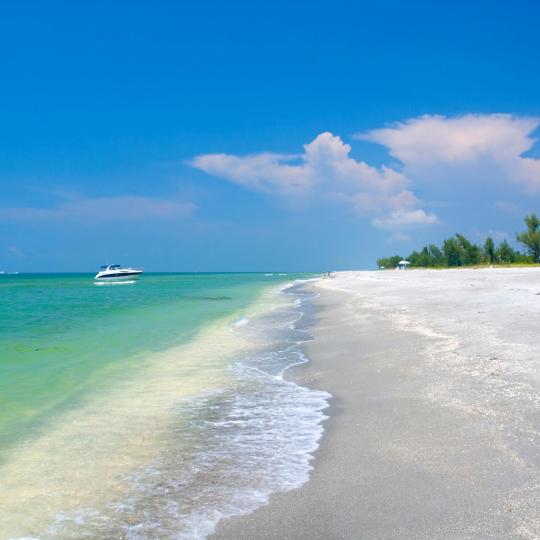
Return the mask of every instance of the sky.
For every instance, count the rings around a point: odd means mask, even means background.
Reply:
[[[0,270],[25,272],[92,271],[106,262],[141,266],[150,271],[313,271],[373,268],[378,257],[409,252],[459,232],[480,243],[488,236],[513,243],[527,213],[540,211],[540,36],[540,3],[535,1],[332,1],[141,1],[33,2],[0,0]]]

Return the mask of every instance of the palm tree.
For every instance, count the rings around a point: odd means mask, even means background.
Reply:
[[[534,213],[525,217],[524,221],[527,227],[527,231],[517,234],[516,237],[518,241],[526,246],[529,253],[535,263],[540,262],[540,220]]]

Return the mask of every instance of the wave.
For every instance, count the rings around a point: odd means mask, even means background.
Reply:
[[[247,317],[243,316],[241,316],[241,317],[237,319],[232,323],[232,327],[235,328],[241,327],[244,326],[249,323],[249,319]]]
[[[303,351],[303,344],[312,337],[297,325],[305,310],[310,297],[297,289],[281,288],[264,298],[264,305],[228,323],[226,334],[215,329],[203,336],[182,353],[182,358],[192,358],[186,368],[197,374],[197,392],[178,392],[177,399],[171,399],[175,391],[189,382],[188,371],[174,370],[174,363],[180,361],[178,353],[164,356],[157,366],[170,365],[159,377],[137,378],[139,406],[131,398],[125,402],[117,417],[123,424],[115,426],[116,431],[131,426],[132,434],[123,441],[119,433],[100,439],[99,458],[131,463],[135,459],[138,467],[117,468],[95,469],[100,476],[106,471],[123,488],[115,490],[100,505],[98,501],[59,511],[43,537],[99,537],[203,539],[212,533],[221,519],[251,512],[267,503],[271,494],[296,488],[308,481],[313,455],[323,431],[324,410],[328,405],[329,393],[306,388],[285,379],[284,374],[290,367],[308,361]],[[109,423],[115,423],[113,401],[107,400],[107,406],[97,413],[102,422],[105,409],[113,413]],[[153,407],[164,408],[165,419],[150,413]],[[207,384],[208,370],[212,370],[213,384]],[[125,415],[134,406],[136,410],[131,414],[132,424]],[[96,466],[92,461],[94,449],[90,448],[89,466]],[[219,350],[226,361],[213,359]],[[199,371],[204,358],[206,371]]]

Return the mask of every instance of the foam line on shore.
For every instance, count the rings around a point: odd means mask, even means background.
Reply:
[[[290,294],[274,288],[265,290],[260,299],[243,312],[208,325],[189,343],[149,356],[142,368],[125,374],[124,379],[102,389],[100,395],[89,397],[81,407],[57,416],[40,436],[29,441],[0,468],[2,480],[0,538],[5,531],[9,537],[63,538],[80,535],[140,538],[169,535],[178,538],[205,538],[224,517],[250,512],[266,502],[271,493],[295,488],[308,480],[311,460],[323,430],[322,425],[328,394],[309,390],[283,379],[283,372],[291,365],[307,361],[301,351],[306,335],[293,327],[301,314],[300,305]]]

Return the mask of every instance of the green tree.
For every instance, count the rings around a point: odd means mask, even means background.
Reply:
[[[517,234],[516,237],[519,242],[525,245],[534,262],[536,263],[540,262],[540,221],[534,213],[525,217],[524,221],[527,227],[527,231]]]
[[[432,263],[431,267],[432,266],[436,267],[440,266],[444,266],[444,256],[442,251],[436,245],[432,244],[428,245],[428,249]]]
[[[505,263],[511,263],[516,262],[518,254],[516,252],[508,243],[505,239],[503,242],[501,242],[495,252],[495,258],[498,262]]]
[[[461,257],[461,251],[460,246],[456,238],[450,238],[443,241],[443,252],[445,260],[447,266],[462,266],[463,264]]]
[[[495,245],[493,239],[490,237],[488,237],[485,242],[484,245],[484,255],[487,261],[492,264],[495,262]]]
[[[527,230],[516,235],[517,240],[526,246],[527,253],[520,252],[512,248],[509,243],[505,240],[496,247],[492,238],[488,237],[482,246],[474,244],[463,235],[457,234],[453,237],[443,241],[442,249],[433,244],[423,247],[421,251],[413,251],[408,258],[412,266],[419,267],[451,267],[478,264],[482,262],[495,263],[540,263],[540,219],[533,213],[524,218]],[[397,254],[396,256],[378,259],[376,264],[389,268],[395,268],[401,259]]]
[[[379,268],[383,267],[386,268],[396,268],[401,260],[402,260],[402,256],[397,255],[389,257],[379,259],[376,261]]]
[[[433,262],[427,246],[426,246],[419,252],[415,251],[409,255],[408,259],[412,266],[419,267],[428,267],[433,266]]]
[[[408,256],[407,260],[411,263],[411,266],[416,267],[422,266],[420,263],[420,253],[416,251],[414,251]]]
[[[471,265],[478,264],[481,260],[481,251],[480,247],[475,244],[471,243],[467,238],[460,234],[456,234],[456,238],[461,252],[460,256],[461,260],[464,265]]]

